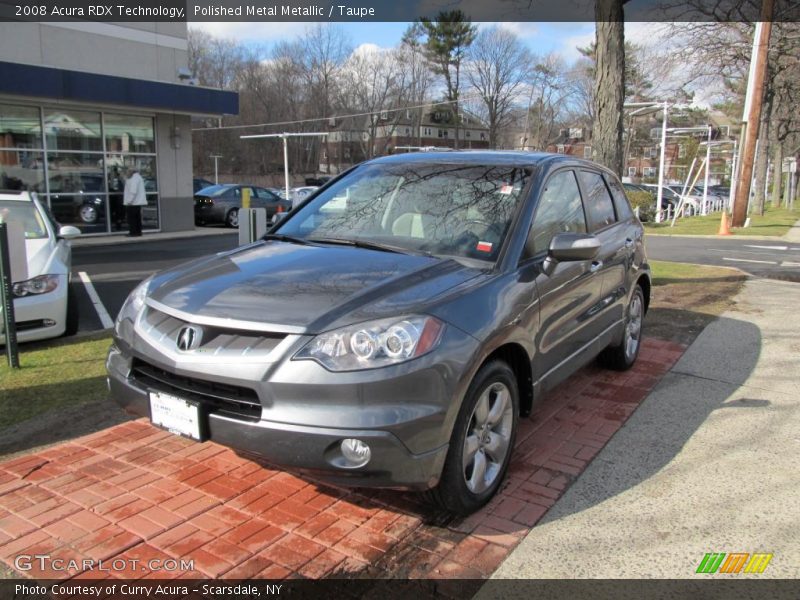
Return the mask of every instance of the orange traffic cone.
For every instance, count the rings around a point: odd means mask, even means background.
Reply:
[[[727,236],[732,235],[729,226],[729,222],[728,217],[725,211],[723,209],[722,213],[719,230],[718,231],[718,235],[723,236]]]
[[[284,209],[282,205],[279,205],[277,208],[277,213],[283,213],[284,211]]]

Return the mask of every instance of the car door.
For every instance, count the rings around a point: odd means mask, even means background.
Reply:
[[[534,341],[537,352],[533,362],[534,380],[545,378],[555,373],[566,363],[568,358],[592,342],[599,332],[594,316],[601,301],[602,289],[601,275],[593,261],[559,262],[548,276],[541,268],[535,279],[540,300],[539,326],[534,335]],[[563,169],[550,175],[540,195],[523,257],[540,264],[544,262],[552,237],[559,232],[587,233],[587,222],[576,174],[573,169]]]
[[[611,193],[602,174],[593,170],[581,169],[579,174],[583,195],[589,231],[599,239],[602,245],[595,259],[595,263],[602,280],[603,287],[601,301],[596,317],[599,321],[601,332],[622,318],[620,299],[625,297],[625,289],[626,275],[633,247],[633,239],[628,239],[624,224],[618,219],[617,212]]]

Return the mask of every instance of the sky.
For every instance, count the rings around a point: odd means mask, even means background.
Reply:
[[[533,52],[543,55],[553,52],[561,55],[570,62],[579,56],[576,47],[588,45],[594,38],[594,23],[540,23],[518,22],[516,23],[500,23],[499,25],[516,33],[520,38]],[[257,44],[269,47],[278,41],[292,39],[301,34],[308,24],[304,23],[236,22],[219,23],[199,22],[191,24],[192,28],[202,29],[217,36],[236,38],[247,44]],[[355,47],[365,44],[373,44],[383,47],[392,47],[399,43],[408,23],[398,22],[356,23],[345,22],[337,24],[350,35]],[[480,23],[479,27],[494,25],[494,23]]]

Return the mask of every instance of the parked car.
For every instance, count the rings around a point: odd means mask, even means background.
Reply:
[[[331,180],[333,176],[321,176],[319,177],[309,177],[305,178],[304,183],[305,181],[305,186],[315,187],[319,187],[325,184]]]
[[[403,153],[363,163],[284,218],[260,242],[156,274],[134,289],[119,313],[107,363],[112,397],[124,408],[174,432],[199,440],[209,439],[339,484],[432,491],[431,496],[452,513],[466,514],[485,504],[499,488],[508,466],[521,416],[526,416],[545,391],[598,355],[604,365],[624,371],[636,361],[652,283],[640,225],[615,175],[596,164],[567,156],[516,152]]]
[[[666,211],[669,207],[673,212],[680,202],[680,194],[676,192],[668,186],[664,185],[662,188],[662,194],[661,209]],[[652,193],[655,200],[657,203],[658,185],[656,184],[640,184],[644,189]]]
[[[24,191],[0,193],[0,221],[20,224],[24,235],[26,273],[22,279],[12,281],[12,292],[14,296],[14,310],[18,341],[23,342],[39,340],[77,333],[79,321],[77,300],[69,287],[71,268],[71,249],[68,239],[81,234],[80,230],[72,226],[58,227],[45,208],[36,198]],[[0,343],[5,344],[5,333],[2,319],[0,319]]]
[[[291,202],[282,199],[264,188],[246,185],[232,184],[223,184],[205,188],[196,194],[194,200],[195,222],[199,225],[221,223],[231,227],[238,227],[238,211],[242,205],[242,194],[244,189],[250,189],[250,208],[265,208],[268,220],[276,213],[290,210],[292,206]]]
[[[319,188],[316,186],[304,186],[290,189],[290,197],[292,202],[292,206],[296,206],[302,202],[306,198]]]
[[[201,190],[205,188],[210,187],[215,185],[214,183],[204,178],[194,177],[193,180],[193,191],[195,194]]]

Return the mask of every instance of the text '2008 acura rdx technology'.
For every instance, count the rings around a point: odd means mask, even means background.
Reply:
[[[177,433],[199,440],[212,440],[332,482],[427,491],[448,510],[465,515],[487,502],[499,487],[510,460],[519,417],[527,415],[542,392],[597,356],[610,368],[627,369],[637,358],[651,284],[641,225],[632,212],[617,177],[595,164],[561,155],[509,152],[412,153],[372,160],[343,174],[293,211],[259,242],[160,273],[139,284],[120,311],[107,364],[112,395],[123,407]]]

